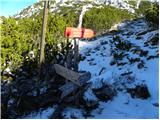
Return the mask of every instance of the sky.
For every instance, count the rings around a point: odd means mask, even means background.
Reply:
[[[33,4],[34,3],[38,1],[39,0],[0,0],[0,16],[3,16],[8,17],[13,15],[17,13],[23,9],[23,8]]]

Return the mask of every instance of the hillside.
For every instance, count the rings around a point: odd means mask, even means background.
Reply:
[[[87,101],[93,102],[97,101],[99,105],[93,109],[89,111],[80,107],[76,106],[67,106],[61,114],[63,118],[76,118],[80,119],[87,118],[94,119],[92,118],[103,119],[115,119],[122,118],[120,119],[132,118],[149,119],[154,118],[154,119],[158,118],[158,93],[159,89],[158,82],[158,63],[159,59],[158,54],[158,42],[157,44],[159,34],[158,30],[152,28],[147,25],[143,19],[137,19],[137,20],[126,22],[119,24],[118,32],[113,33],[110,35],[105,35],[96,39],[93,41],[80,41],[80,53],[86,58],[80,62],[79,67],[79,71],[88,71],[91,73],[91,77],[90,81],[91,85],[84,94],[83,99]],[[24,117],[25,118],[42,118],[46,119],[54,112],[54,108],[56,108],[56,104],[44,110],[40,110],[38,113],[34,112]],[[106,89],[105,93],[99,94],[94,91],[106,86],[111,86],[110,88]],[[125,43],[125,46],[122,50],[122,46],[119,43],[120,41]],[[131,46],[128,48],[126,47],[129,43]],[[111,92],[116,92],[116,94]],[[120,45],[120,47],[117,46]]]
[[[80,6],[82,6],[84,4],[89,4],[90,8],[92,8],[94,6],[100,6],[107,5],[115,7],[121,9],[125,9],[132,13],[133,13],[136,11],[132,8],[134,8],[134,6],[129,4],[127,1],[123,0],[57,0],[55,1],[51,1],[50,4],[50,12],[53,13],[59,12],[61,11],[61,7],[68,7],[75,8],[75,10],[78,10]],[[43,4],[42,2],[38,2],[36,3],[31,6],[29,6],[24,9],[17,14],[13,16],[16,18],[18,18],[31,17],[33,15],[38,15],[43,8]]]
[[[159,3],[155,2],[143,1],[113,0],[58,0],[50,2],[50,9],[47,22],[44,53],[45,51],[45,61],[41,64],[39,63],[40,55],[41,36],[43,9],[43,2],[38,2],[25,8],[18,14],[8,18],[1,17],[1,69],[1,118],[32,119],[90,119],[128,119],[132,118],[141,119],[159,119],[159,66]],[[66,38],[64,34],[65,28],[69,26],[92,29],[95,34],[93,38]],[[80,33],[84,36],[85,29]],[[76,46],[75,41],[78,41]]]
[[[79,9],[79,7],[84,6],[82,5],[87,4],[91,7],[87,8],[89,9],[93,7],[101,7],[105,5],[108,5],[119,9],[123,9],[129,11],[130,13],[134,13],[140,8],[144,9],[145,3],[150,2],[148,1],[152,2],[159,1],[157,0],[149,0],[145,1],[139,0],[135,1],[125,0],[52,0],[50,3],[50,9],[49,11],[54,14],[55,13],[59,12],[63,9],[60,8],[67,7],[73,8],[74,11],[78,11]],[[43,8],[43,3],[44,2],[40,1],[30,6],[26,6],[26,8],[25,8],[15,15],[13,16],[16,18],[24,18],[33,16],[38,15],[40,14]]]

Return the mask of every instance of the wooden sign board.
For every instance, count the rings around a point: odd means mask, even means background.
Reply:
[[[62,99],[66,96],[73,92],[74,91],[76,91],[80,86],[75,85],[73,82],[69,82],[65,84],[59,88],[62,92],[61,96],[61,100]],[[91,78],[91,74],[89,72],[85,72],[87,73],[79,74],[80,76],[78,80],[81,86],[81,87]]]
[[[94,31],[90,29],[80,28],[66,27],[65,32],[65,37],[72,38],[92,38],[95,34],[95,32]]]
[[[62,66],[58,64],[54,64],[54,66],[56,73],[67,79],[80,86],[80,83],[78,81],[79,77],[79,73],[73,71]]]
[[[68,95],[83,85],[91,78],[91,76],[90,72],[80,73],[73,71],[62,66],[58,64],[54,64],[54,66],[56,73],[67,79],[71,81],[72,82],[68,82],[59,88],[62,92],[61,99]]]

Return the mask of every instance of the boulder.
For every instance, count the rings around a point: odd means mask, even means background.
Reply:
[[[108,85],[106,85],[102,87],[97,89],[93,89],[93,91],[97,98],[103,101],[110,100],[116,95],[116,92],[114,88],[113,87],[113,86],[106,84]]]
[[[146,99],[151,96],[150,95],[148,88],[145,84],[140,84],[142,85],[138,85],[134,88],[131,88],[127,89],[127,92],[130,93],[132,98],[136,98],[135,97],[143,99]]]

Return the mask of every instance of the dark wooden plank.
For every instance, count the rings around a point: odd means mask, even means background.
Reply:
[[[68,80],[72,81],[73,83],[79,85],[80,86],[79,82],[78,81],[79,77],[79,73],[73,71],[62,66],[58,64],[56,64],[54,65],[56,72],[56,73],[60,75]]]
[[[61,99],[62,99],[66,96],[77,90],[80,86],[78,86],[71,82],[69,82],[59,88],[62,92]],[[80,74],[79,81],[81,86],[85,84],[91,77],[91,74],[88,72]]]
[[[68,98],[63,101],[69,102],[73,102],[75,99],[77,102],[82,95],[88,88],[91,84],[86,84],[85,86],[81,87],[79,91],[73,96],[67,97]]]
[[[89,80],[90,80],[91,76],[91,73],[90,72],[86,72],[84,73],[80,73],[79,75],[79,79],[78,80],[81,86],[84,84]]]
[[[59,88],[62,92],[61,96],[61,100],[62,99],[66,96],[73,92],[74,91],[78,89],[78,86],[71,82],[69,82]]]

